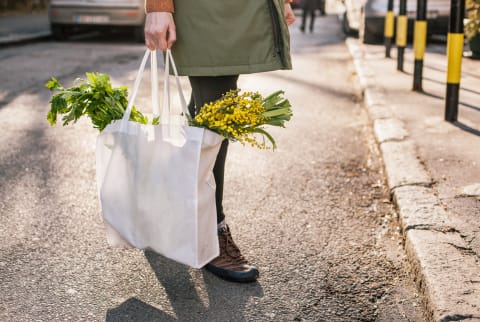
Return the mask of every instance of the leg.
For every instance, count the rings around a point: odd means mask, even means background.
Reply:
[[[224,225],[219,225],[218,232],[220,255],[204,267],[217,276],[225,279],[237,282],[253,282],[258,278],[259,272],[255,267],[248,264],[248,262],[242,255],[232,238],[229,227]],[[237,85],[238,75],[234,76],[208,77],[189,77],[192,88],[193,98],[188,108],[196,114],[203,104],[219,99],[222,94],[232,89],[237,89]],[[216,193],[217,223],[221,223],[224,219],[223,206],[222,207],[223,195],[224,171],[228,145],[228,140],[224,140],[221,145],[213,170],[216,183]]]
[[[315,10],[311,10],[310,13],[310,24],[309,28],[310,32],[313,32],[314,28],[314,22],[316,14]]]
[[[195,103],[194,99],[193,90],[187,107],[189,112],[192,117],[194,117],[196,113],[195,112],[196,108],[195,107]]]
[[[302,22],[300,28],[300,29],[303,33],[305,31],[306,21],[307,13],[307,9],[303,9],[302,12]]]
[[[196,115],[204,104],[217,100],[226,92],[233,89],[237,89],[238,74],[233,76],[207,77],[189,77],[192,89],[193,103],[190,100],[189,109],[192,116]],[[228,140],[225,139],[222,143],[214,167],[213,172],[216,183],[216,197],[217,219],[217,224],[223,221],[225,217],[223,210],[223,197],[224,175],[225,164],[228,147]]]

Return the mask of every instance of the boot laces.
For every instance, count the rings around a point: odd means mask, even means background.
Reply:
[[[228,229],[224,229],[221,234],[222,234],[222,238],[225,238],[225,242],[222,248],[228,256],[234,259],[241,261],[245,261],[245,260],[240,251],[238,247],[234,242],[230,232]]]

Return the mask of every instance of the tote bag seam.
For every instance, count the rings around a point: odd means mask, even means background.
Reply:
[[[197,182],[195,189],[195,210],[196,214],[194,215],[195,229],[194,234],[196,242],[195,245],[195,250],[194,254],[195,258],[195,262],[196,266],[199,266],[198,249],[199,240],[198,231],[198,221],[199,211],[198,206],[199,202],[198,200],[199,190],[199,186],[200,182]],[[204,138],[204,130],[202,130],[202,140],[200,141],[200,145],[198,149],[197,150],[197,160],[199,160],[199,162],[197,162],[197,166],[195,168],[195,177],[198,178],[198,176],[200,165],[200,161],[202,153],[202,150]]]

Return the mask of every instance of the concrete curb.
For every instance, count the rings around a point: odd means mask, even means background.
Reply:
[[[365,57],[366,53],[364,46],[357,39],[347,39],[346,44],[353,58],[357,75],[364,97],[365,105],[372,122],[376,139],[382,153],[390,191],[398,211],[405,241],[405,249],[418,289],[424,296],[425,320],[430,321],[480,321],[480,268],[475,257],[457,229],[453,220],[441,205],[431,185],[432,180],[417,155],[415,143],[410,139],[402,121],[394,117],[388,106],[384,91],[375,78],[375,71]]]

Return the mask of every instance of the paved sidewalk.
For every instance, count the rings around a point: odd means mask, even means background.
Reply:
[[[418,93],[411,91],[413,79],[413,55],[410,49],[405,52],[405,72],[397,72],[396,67],[396,58],[386,59],[384,46],[363,45],[353,39],[348,39],[347,44],[353,57],[365,100],[383,156],[390,189],[398,209],[405,239],[405,246],[418,287],[426,296],[424,306],[429,321],[480,321],[480,98],[480,62],[467,59],[463,60],[459,115],[459,122],[451,124],[444,121],[446,64],[444,45],[437,44],[429,47],[425,60],[423,89],[426,93]]]
[[[47,12],[42,13],[21,14],[9,15],[0,15],[0,45],[36,39],[50,36],[50,27]]]

